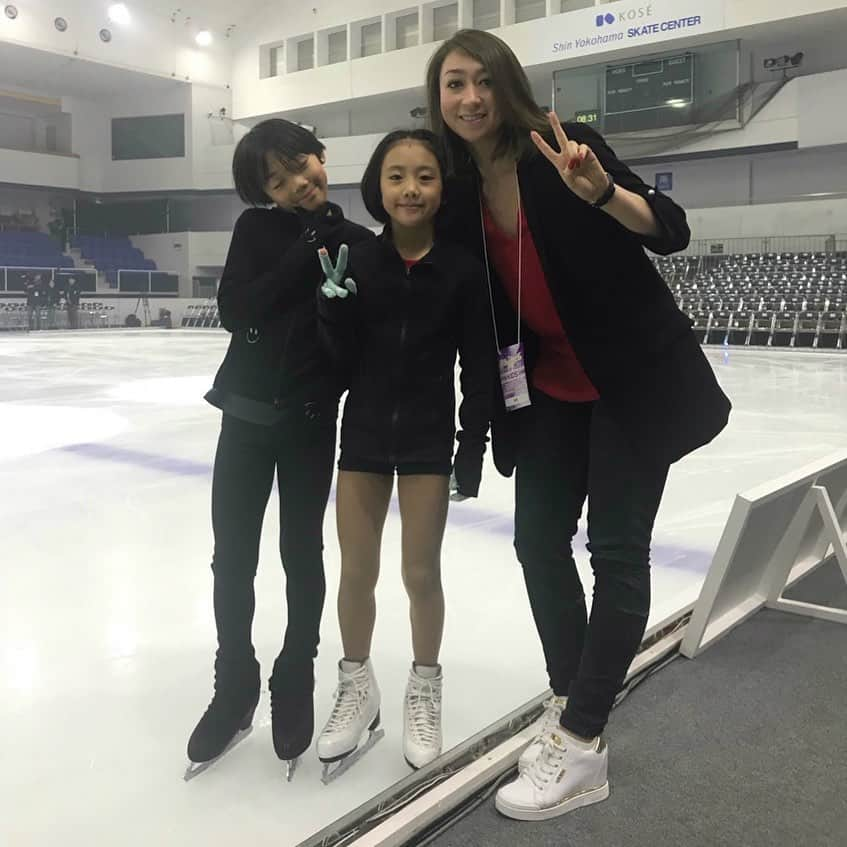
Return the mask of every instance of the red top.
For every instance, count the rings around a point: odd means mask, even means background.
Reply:
[[[530,378],[532,385],[549,396],[562,401],[585,402],[598,399],[599,395],[580,364],[562,326],[522,207],[520,213],[522,263],[520,314],[523,320],[538,336],[540,344],[538,358]],[[484,225],[489,255],[513,305],[517,311],[518,291],[518,238],[509,236],[498,227],[487,207],[483,206]]]
[[[413,266],[420,260],[414,259],[406,259],[404,258],[403,260],[406,266],[407,270],[410,270],[412,266]]]

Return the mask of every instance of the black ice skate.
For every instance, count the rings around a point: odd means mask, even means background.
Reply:
[[[278,758],[286,764],[286,781],[292,781],[300,757],[311,745],[314,732],[314,674],[312,662],[297,665],[278,659],[269,683],[271,698],[271,712],[274,749]]]
[[[185,781],[189,781],[207,769],[215,762],[231,750],[250,733],[254,714],[259,701],[260,691],[259,666],[253,658],[244,666],[237,668],[223,668],[220,659],[216,661],[215,693],[209,706],[190,737],[188,744],[189,763],[184,776]]]

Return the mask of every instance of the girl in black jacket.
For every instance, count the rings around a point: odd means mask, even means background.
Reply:
[[[396,473],[402,526],[402,571],[410,602],[414,661],[407,686],[404,711],[404,755],[412,767],[421,767],[441,754],[441,670],[438,659],[443,628],[444,604],[440,575],[440,549],[446,520],[455,428],[454,372],[457,350],[460,356],[462,395],[459,442],[454,464],[455,498],[477,496],[493,395],[491,320],[482,267],[468,252],[434,236],[434,222],[441,203],[443,169],[432,132],[420,130],[392,132],[378,145],[365,171],[361,189],[369,214],[386,224],[381,238],[354,246],[350,251],[351,277],[342,286],[343,268],[324,263],[329,277],[320,297],[321,330],[336,360],[350,376],[343,418],[337,494],[337,515],[342,564],[338,605],[344,657],[339,666],[339,685],[332,714],[318,741],[318,755],[327,767],[352,755],[366,729],[375,730],[379,722],[380,695],[369,657],[375,618],[374,592],[378,576],[381,536]]]
[[[682,208],[644,183],[618,159],[597,132],[582,124],[561,124],[534,104],[526,75],[508,45],[490,33],[466,29],[445,42],[434,54],[427,69],[428,114],[444,143],[454,181],[450,186],[451,227],[478,256],[486,258],[497,317],[498,347],[512,369],[493,427],[494,462],[506,476],[516,469],[515,545],[544,652],[553,695],[537,728],[538,736],[521,758],[519,779],[499,790],[496,805],[503,814],[520,819],[548,818],[608,797],[607,748],[600,735],[644,633],[650,606],[649,550],[653,525],[671,463],[715,437],[725,425],[730,408],[683,314],[642,248],[666,254],[686,247],[690,235]],[[586,497],[591,563],[595,578],[590,622],[571,546]]]
[[[278,756],[288,762],[289,779],[299,756],[310,745],[313,733],[313,661],[317,653],[325,587],[322,553],[322,524],[333,472],[339,383],[317,340],[315,293],[323,277],[316,251],[323,247],[336,255],[339,245],[374,237],[367,229],[345,221],[340,208],[328,202],[323,145],[313,134],[286,120],[268,120],[257,125],[238,142],[232,163],[236,192],[249,206],[236,223],[218,293],[221,323],[232,334],[229,349],[206,399],[224,412],[215,461],[212,491],[214,606],[218,640],[214,698],[188,741],[189,776],[203,769],[249,730],[260,695],[260,674],[250,634],[255,606],[254,589],[262,522],[275,473],[279,490],[281,558],[286,575],[287,623],[284,644],[269,679],[274,747]]]

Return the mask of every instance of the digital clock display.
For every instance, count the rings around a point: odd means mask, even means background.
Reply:
[[[581,110],[575,112],[574,120],[579,123],[583,123],[595,126],[599,124],[600,116],[598,110],[595,109],[591,110]]]

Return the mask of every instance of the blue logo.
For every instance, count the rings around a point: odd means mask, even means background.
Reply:
[[[595,22],[597,27],[600,27],[606,24],[612,25],[615,21],[615,16],[611,13],[607,13],[604,15],[597,15]]]

